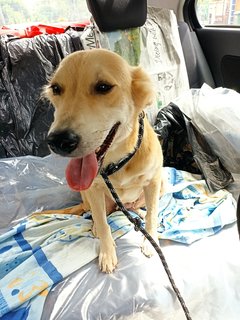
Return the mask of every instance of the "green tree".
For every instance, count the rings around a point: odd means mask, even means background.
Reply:
[[[89,16],[87,9],[86,2],[85,0],[67,0],[69,1],[63,0],[35,0],[31,19],[33,21],[44,22],[44,23],[68,21],[81,21],[81,19],[86,19],[87,15]]]
[[[28,20],[29,20],[30,16],[27,8],[21,0],[0,0],[0,24],[2,25],[15,24],[22,23]]]
[[[77,21],[79,22],[88,18],[90,14],[89,14],[86,3],[86,0],[32,0],[31,2],[28,0],[0,0],[0,25],[18,24],[25,23],[35,22],[44,23],[52,23],[66,21]]]

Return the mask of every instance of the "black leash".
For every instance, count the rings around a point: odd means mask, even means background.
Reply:
[[[140,231],[149,241],[156,251],[163,265],[165,271],[168,277],[172,287],[180,303],[185,315],[187,320],[192,320],[190,313],[180,292],[176,285],[167,263],[164,255],[160,247],[157,243],[146,230],[143,226],[140,217],[133,217],[124,206],[114,188],[108,177],[108,176],[121,169],[133,156],[139,148],[142,141],[144,130],[144,113],[139,115],[139,127],[138,138],[137,143],[133,151],[123,158],[116,164],[112,163],[108,165],[105,169],[101,169],[100,173],[113,197],[119,209],[124,213],[131,223],[133,223],[136,231]]]
[[[237,223],[239,238],[240,236],[240,193],[238,198],[237,205]]]

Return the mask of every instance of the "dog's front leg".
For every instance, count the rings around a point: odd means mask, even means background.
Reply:
[[[158,208],[159,200],[161,185],[160,175],[158,175],[158,177],[153,179],[147,187],[144,187],[145,203],[146,203],[147,213],[145,219],[145,227],[147,232],[151,235],[154,240],[158,243],[158,236],[157,232],[158,222]],[[154,249],[150,243],[147,239],[144,239],[144,241],[142,247],[142,251],[145,255],[150,257],[154,253]]]
[[[93,225],[94,230],[94,234],[98,237],[100,242],[99,263],[100,268],[103,272],[110,273],[116,268],[117,262],[117,258],[114,239],[113,241],[110,227],[107,222],[106,207],[105,200],[105,196],[101,188],[95,186],[91,186],[85,193],[91,209],[94,226]]]

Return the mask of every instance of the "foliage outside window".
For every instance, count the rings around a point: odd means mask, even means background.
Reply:
[[[86,0],[0,0],[0,26],[7,25],[23,24],[40,23],[51,24],[49,23],[74,22],[81,22],[85,20],[88,20],[90,15],[86,4]]]

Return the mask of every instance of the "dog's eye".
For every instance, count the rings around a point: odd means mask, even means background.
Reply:
[[[113,87],[114,86],[107,83],[101,82],[100,82],[96,84],[94,88],[94,89],[97,94],[106,94],[111,91],[111,90]]]
[[[53,95],[60,95],[62,93],[62,89],[60,85],[58,84],[53,84],[49,87],[52,89]]]

